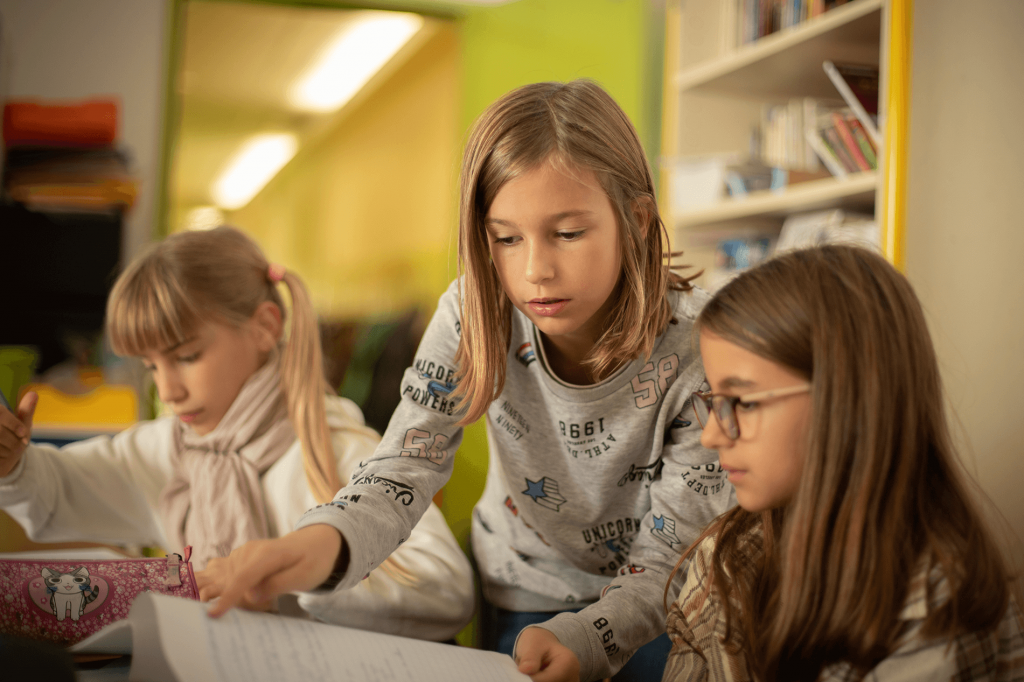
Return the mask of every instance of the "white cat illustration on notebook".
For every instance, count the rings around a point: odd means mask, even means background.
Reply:
[[[50,594],[50,606],[58,621],[63,621],[69,608],[72,620],[78,621],[87,605],[97,598],[99,594],[99,587],[92,588],[88,569],[83,566],[65,574],[50,568],[44,567],[41,572],[42,576],[45,580],[47,589]]]

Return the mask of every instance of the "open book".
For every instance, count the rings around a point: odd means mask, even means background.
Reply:
[[[388,682],[414,679],[420,682],[528,682],[529,678],[519,672],[511,658],[502,654],[387,635],[277,615],[233,610],[218,619],[208,618],[204,603],[153,593],[143,593],[136,598],[127,619],[110,625],[70,649],[74,653],[119,653],[132,655],[130,678],[133,682],[306,682],[331,681]]]

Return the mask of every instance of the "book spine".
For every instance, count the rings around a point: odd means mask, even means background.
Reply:
[[[876,146],[880,148],[882,141],[879,132],[873,121],[842,76],[831,61],[825,60],[822,65],[829,78],[856,117],[860,120],[865,130]]]
[[[846,176],[846,172],[842,165],[823,139],[816,130],[810,129],[805,130],[805,137],[809,146],[818,156],[822,163],[831,174],[838,178],[842,178]]]
[[[803,105],[802,120],[803,124],[802,137],[805,143],[805,154],[803,164],[804,168],[809,171],[817,171],[819,166],[817,153],[809,143],[808,132],[817,135],[814,126],[817,119],[817,100],[809,97],[803,99]]]
[[[863,155],[857,142],[847,124],[844,115],[839,112],[832,112],[831,116],[834,126],[842,141],[843,145],[859,170],[866,171],[871,170],[871,167]]]
[[[822,134],[826,142],[840,161],[847,172],[852,173],[858,171],[858,166],[849,155],[844,146],[842,140],[834,127],[830,126],[822,129]]]
[[[876,152],[870,140],[867,136],[859,120],[855,116],[851,116],[846,120],[865,158],[872,169],[877,169],[878,165]]]

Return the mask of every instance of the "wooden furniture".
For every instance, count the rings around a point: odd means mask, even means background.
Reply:
[[[777,232],[787,215],[825,208],[844,208],[874,214],[881,227],[883,252],[900,268],[902,264],[902,233],[909,66],[910,0],[852,0],[798,24],[746,44],[738,44],[743,0],[672,0],[666,9],[666,58],[661,176],[661,202],[675,250],[685,251],[684,262],[705,269],[714,263],[716,241],[732,233]],[[674,163],[679,159],[725,154],[748,156],[751,132],[760,120],[764,105],[785,103],[793,97],[838,98],[838,93],[821,66],[824,60],[880,66],[879,125],[884,141],[879,153],[879,170],[851,174],[843,179],[828,177],[774,191],[754,192],[739,200],[726,198],[716,204],[686,211],[673,209],[670,190]]]

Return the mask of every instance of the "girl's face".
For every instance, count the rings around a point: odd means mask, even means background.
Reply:
[[[805,459],[811,412],[811,398],[809,392],[772,398],[762,402],[738,403],[735,408],[740,434],[737,440],[731,440],[723,431],[716,416],[712,416],[703,431],[701,441],[704,446],[718,451],[721,464],[735,488],[739,505],[751,513],[786,506],[797,490]],[[770,361],[722,338],[707,330],[700,333],[700,348],[707,379],[713,393],[738,397],[756,393],[806,384],[806,379],[788,368]]]
[[[206,322],[186,341],[174,347],[146,352],[142,356],[144,364],[152,374],[160,399],[198,435],[203,436],[214,430],[229,409],[248,378],[264,364],[275,341],[258,323],[255,317],[239,327],[217,322]]]
[[[603,331],[604,323],[614,303],[612,296],[621,274],[621,254],[616,214],[610,200],[591,171],[577,168],[571,176],[547,160],[531,170],[507,182],[495,196],[485,221],[491,257],[503,288],[515,307],[525,314],[555,346],[563,350],[588,352]]]

